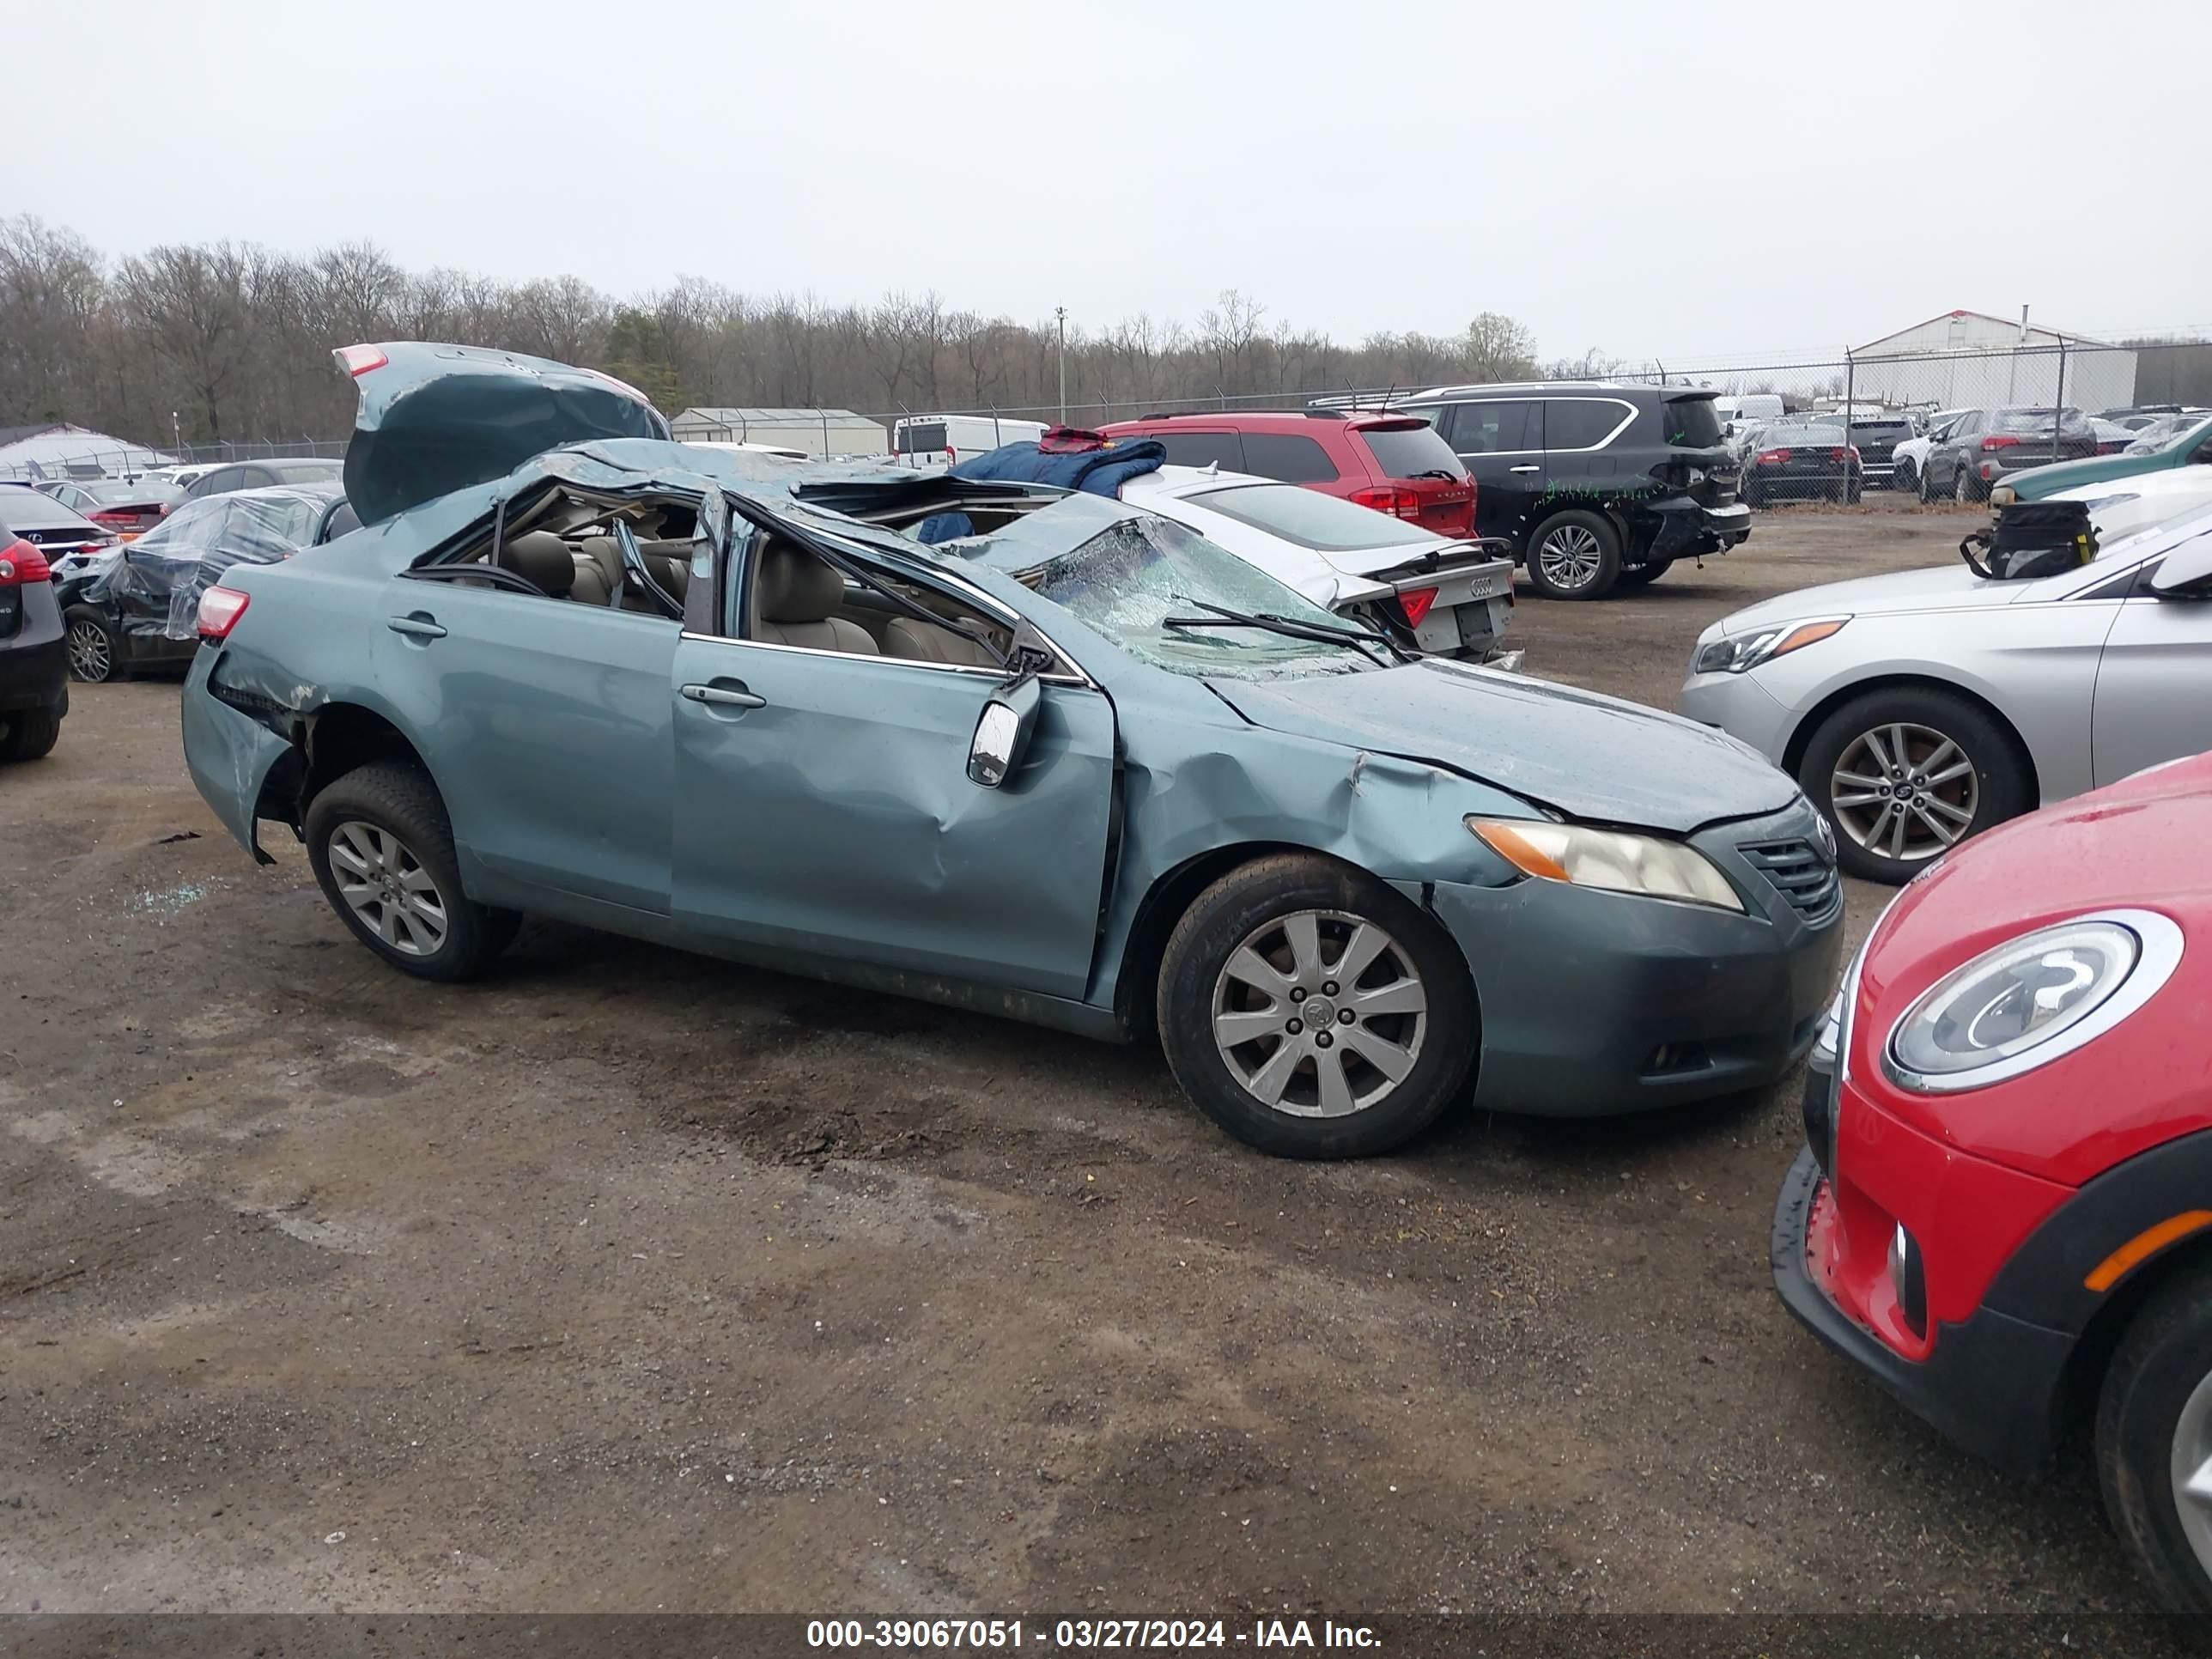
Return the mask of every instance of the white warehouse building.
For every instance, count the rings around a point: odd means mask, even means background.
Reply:
[[[672,418],[672,433],[676,441],[753,444],[796,449],[811,456],[879,455],[887,453],[888,434],[883,423],[844,410],[787,407],[689,407]]]
[[[2051,406],[2056,402],[2091,411],[2131,404],[2135,398],[2136,352],[2084,337],[1968,310],[1954,310],[1852,349],[1853,395],[1897,407]]]

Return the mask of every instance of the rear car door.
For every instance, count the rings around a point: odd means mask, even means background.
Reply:
[[[471,894],[525,908],[532,894],[555,893],[664,915],[669,907],[672,752],[667,703],[669,676],[682,624],[658,615],[489,587],[399,576],[387,581],[373,626],[377,678],[399,725],[416,739],[446,803]]]
[[[1002,671],[746,639],[741,592],[723,580],[714,634],[687,634],[677,650],[670,698],[676,735],[675,913],[690,929],[792,955],[793,967],[830,962],[1079,1000],[1088,989],[1114,806],[1115,720],[1104,693],[1083,683],[1045,683],[1033,739],[1016,774],[998,788],[971,782],[966,767],[978,720]],[[774,538],[742,524],[722,562],[740,571]]]
[[[2160,597],[2150,587],[2156,563],[2141,571],[2129,597],[2122,602],[2100,659],[2092,718],[2094,781],[2100,787],[2161,762],[2212,750],[2212,594]]]
[[[1543,402],[1534,398],[1464,401],[1439,411],[1445,438],[1476,483],[1476,533],[1505,538],[1521,550],[1545,487]]]

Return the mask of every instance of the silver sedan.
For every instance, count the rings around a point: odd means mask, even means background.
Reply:
[[[2043,804],[2064,799],[2174,757],[2212,749],[2212,512],[2201,508],[2115,542],[2091,563],[2042,579],[1996,582],[1960,564],[1808,588],[1735,612],[1701,634],[1679,702],[1681,712],[1747,742],[1791,774],[1836,830],[1842,867],[1863,878],[1901,883],[1964,838]]]

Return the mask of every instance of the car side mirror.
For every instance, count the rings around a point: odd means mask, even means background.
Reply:
[[[1042,696],[1035,671],[1025,668],[1013,678],[996,687],[981,713],[971,743],[966,774],[972,782],[985,787],[1000,787],[1018,767],[1030,741]]]
[[[2206,532],[2165,557],[2148,584],[2154,595],[2161,599],[2186,600],[2212,600],[2212,532]]]

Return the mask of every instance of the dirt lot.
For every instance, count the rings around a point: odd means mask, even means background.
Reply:
[[[1695,1110],[1583,1126],[1466,1115],[1400,1158],[1334,1168],[1270,1162],[1226,1140],[1180,1100],[1155,1052],[1123,1051],[533,923],[495,981],[455,991],[389,973],[343,934],[282,832],[276,866],[260,870],[216,827],[181,767],[173,684],[80,688],[57,754],[0,781],[0,1609],[767,1609],[830,1613],[1728,1610],[2138,1609],[2143,1602],[2081,1470],[2024,1490],[1958,1456],[1800,1332],[1772,1297],[1765,1256],[1774,1189],[1799,1140],[1794,1085]],[[1595,606],[1522,603],[1516,625],[1541,672],[1669,707],[1696,631],[1729,609],[1797,586],[1948,558],[1963,523],[1948,513],[1766,514],[1746,550]],[[1883,895],[1850,893],[1854,940]]]

